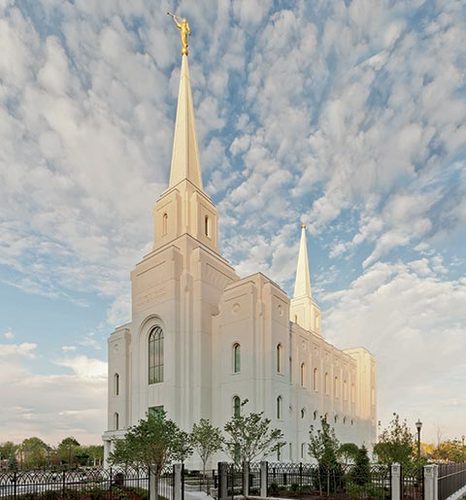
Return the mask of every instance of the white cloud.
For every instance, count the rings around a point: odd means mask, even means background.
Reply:
[[[70,345],[65,345],[61,347],[62,351],[66,353],[69,352],[73,352],[77,350],[76,346]]]
[[[0,344],[0,357],[8,358],[9,356],[13,356],[17,355],[26,358],[33,358],[36,356],[36,352],[37,344],[25,342],[20,344]]]
[[[466,364],[457,353],[466,351],[466,332],[463,320],[463,305],[466,300],[466,286],[459,281],[444,279],[441,270],[435,269],[441,259],[435,257],[406,263],[386,264],[377,263],[367,270],[346,289],[334,294],[328,294],[325,299],[335,301],[324,319],[324,331],[326,336],[340,347],[365,346],[376,356],[378,367],[379,416],[387,423],[392,412],[396,411],[413,420],[419,415],[426,421],[426,439],[434,439],[435,423],[439,421],[452,438],[461,432],[461,420],[458,415],[466,411],[466,403],[464,399],[458,406],[438,412],[437,408],[443,408],[443,401],[460,399],[466,383]],[[438,402],[433,408],[432,401]]]
[[[7,340],[11,340],[15,338],[15,335],[11,329],[8,329],[3,335]]]
[[[72,358],[67,358],[56,362],[57,365],[69,368],[81,379],[107,379],[107,363],[100,360],[87,357],[88,356],[80,355]]]

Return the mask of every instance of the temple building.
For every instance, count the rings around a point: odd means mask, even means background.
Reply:
[[[112,440],[123,436],[127,428],[135,424],[149,412],[163,408],[171,419],[188,432],[203,416],[221,429],[234,412],[263,411],[275,427],[283,431],[286,444],[272,460],[293,461],[308,461],[309,426],[325,416],[335,429],[339,440],[370,446],[376,441],[376,363],[374,357],[363,347],[341,351],[326,341],[321,332],[321,309],[312,294],[306,238],[306,228],[302,226],[294,292],[292,299],[271,279],[260,272],[241,278],[220,252],[218,232],[219,220],[217,209],[203,188],[186,49],[182,55],[179,90],[169,184],[153,208],[154,242],[152,251],[143,257],[131,273],[132,293],[132,321],[116,329],[108,339],[108,429],[103,435],[106,457],[111,450]],[[244,399],[250,400],[245,407],[239,405]],[[226,458],[221,453],[214,460]]]

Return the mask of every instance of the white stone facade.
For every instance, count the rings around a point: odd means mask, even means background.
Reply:
[[[113,439],[123,436],[125,429],[143,419],[150,409],[162,408],[186,432],[203,416],[221,428],[233,414],[235,398],[250,400],[242,411],[264,411],[274,426],[283,430],[286,443],[278,458],[284,461],[308,461],[305,446],[309,439],[309,427],[325,414],[342,442],[350,441],[370,447],[375,440],[376,422],[376,366],[373,356],[363,348],[341,351],[324,340],[320,330],[320,308],[312,296],[304,226],[302,232],[294,295],[291,300],[279,286],[261,273],[241,279],[218,251],[218,217],[216,208],[203,189],[197,144],[187,56],[183,55],[169,188],[160,197],[154,207],[154,249],[136,265],[132,275],[132,321],[114,331],[108,341],[108,429],[103,436],[107,457]],[[194,458],[191,466],[199,466]],[[223,458],[220,453],[214,460]]]

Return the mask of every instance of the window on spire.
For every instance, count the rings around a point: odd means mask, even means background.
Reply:
[[[240,417],[241,411],[241,402],[239,397],[238,396],[234,396],[233,401],[233,416],[236,417]]]
[[[163,236],[167,235],[168,231],[168,214],[166,213],[164,213],[162,219],[162,234]]]
[[[240,371],[240,344],[236,343],[233,347],[233,372],[235,373],[239,373]]]
[[[282,417],[282,397],[280,396],[278,396],[276,402],[276,409],[277,419],[281,419]]]
[[[204,223],[205,235],[210,238],[211,236],[211,224],[210,219],[208,215],[206,215],[204,221]]]
[[[282,371],[282,348],[281,344],[278,344],[276,348],[276,369],[278,373],[281,373]]]
[[[161,326],[157,326],[152,329],[148,339],[148,383],[153,384],[163,382],[164,372],[164,335]]]
[[[117,373],[115,373],[114,378],[114,395],[117,396],[119,395],[119,374]]]

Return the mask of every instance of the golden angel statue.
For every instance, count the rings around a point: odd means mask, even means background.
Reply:
[[[172,17],[177,27],[180,31],[181,37],[182,49],[181,51],[182,55],[188,55],[188,37],[191,33],[190,28],[188,22],[186,18],[179,18],[175,15],[167,11],[167,15]]]

